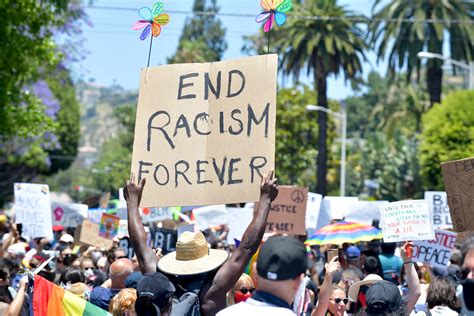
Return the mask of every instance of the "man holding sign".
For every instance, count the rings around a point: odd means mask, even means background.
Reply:
[[[242,238],[240,245],[229,259],[220,267],[216,270],[194,275],[184,280],[189,284],[199,282],[203,284],[199,293],[199,297],[200,307],[202,315],[214,315],[220,310],[226,307],[226,293],[233,287],[256,252],[262,240],[265,230],[271,202],[274,201],[278,194],[278,187],[272,171],[263,179],[261,185],[259,206],[255,213],[252,221],[247,228]],[[157,263],[155,254],[153,250],[146,245],[146,234],[141,221],[138,210],[146,180],[142,179],[138,185],[135,184],[133,173],[131,179],[127,184],[124,191],[127,202],[129,231],[132,244],[137,256],[141,271],[143,274],[157,271]],[[192,266],[192,261],[188,263]]]

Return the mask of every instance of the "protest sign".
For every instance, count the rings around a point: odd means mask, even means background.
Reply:
[[[321,207],[322,195],[314,193],[308,192],[307,202],[306,213],[306,228],[310,228],[315,229],[317,225],[320,209]]]
[[[43,237],[53,240],[51,208],[48,185],[41,184],[21,183],[14,183],[14,190],[15,202],[14,206],[16,223],[22,224],[22,235],[32,238]]]
[[[393,202],[381,207],[381,224],[384,242],[393,242],[411,240],[427,240],[435,238],[432,222],[432,216],[428,204],[425,200],[408,200],[406,201]]]
[[[80,230],[79,234],[79,241],[80,243],[101,248],[108,249],[112,247],[113,243],[112,239],[109,239],[99,236],[100,225],[92,222],[88,220],[84,220],[80,228],[77,228]]]
[[[227,240],[229,244],[235,244],[234,238],[241,240],[244,233],[246,229],[252,220],[253,218],[254,208],[240,208],[228,207],[227,210],[228,221],[228,225],[229,231],[227,236]]]
[[[118,230],[120,219],[119,217],[109,214],[104,213],[102,215],[99,232],[99,236],[106,238],[112,238],[116,236],[118,232]]]
[[[89,208],[88,213],[88,219],[92,222],[98,224],[100,224],[102,216],[102,214],[107,212],[107,210],[106,209],[96,208]]]
[[[305,226],[305,216],[307,203],[308,189],[290,186],[279,186],[279,190],[277,198],[272,202],[268,218],[266,232],[272,232],[294,234],[304,235],[306,233]],[[256,203],[254,207],[258,208],[258,203]]]
[[[359,201],[358,197],[348,197],[328,196],[324,196],[324,200],[328,202],[326,205],[329,208],[328,211],[330,213],[331,219],[335,219],[339,220],[344,219],[346,213],[350,210],[352,206]]]
[[[173,217],[173,209],[175,208],[167,207],[161,207],[157,208],[142,208],[140,209],[140,213],[142,220],[143,223],[149,223],[161,221],[167,219],[172,219]]]
[[[344,219],[349,222],[353,222],[360,223],[368,225],[372,225],[374,220],[380,220],[380,209],[388,204],[388,201],[357,201],[352,205],[347,208]]]
[[[120,239],[124,237],[129,235],[128,230],[128,221],[126,220],[120,219],[118,228],[117,237]]]
[[[119,241],[118,247],[124,250],[125,254],[125,255],[128,259],[132,259],[134,256],[134,251],[129,237],[126,236],[122,238]]]
[[[444,230],[435,230],[435,238],[432,240],[414,241],[413,253],[412,257],[413,261],[420,262],[428,263],[432,266],[436,266],[444,268],[448,266],[451,255],[451,252],[454,247],[456,243],[456,233]]]
[[[198,229],[203,230],[215,226],[228,223],[227,210],[225,205],[212,205],[204,207],[197,208],[192,211],[195,218],[195,222]]]
[[[161,248],[163,254],[168,254],[166,253],[172,252],[176,250],[176,245],[178,237],[178,230],[173,230],[161,228],[157,228],[152,235],[152,248]]]
[[[466,159],[447,162],[441,164],[446,192],[453,226],[454,230],[458,232],[474,231],[474,158],[470,158]]]
[[[425,191],[424,195],[424,199],[428,202],[433,214],[433,223],[435,228],[452,228],[452,224],[449,207],[448,205],[446,192],[442,191]]]
[[[84,204],[64,203],[56,202],[52,202],[51,205],[52,214],[53,226],[60,225],[66,228],[71,227],[76,227],[82,223],[83,219],[88,217],[88,205]]]
[[[140,206],[147,207],[182,205],[206,205],[255,201],[259,199],[260,176],[274,169],[276,97],[277,55],[273,54],[212,63],[163,65],[142,70],[135,129],[132,163],[131,169],[138,179],[147,178]]]

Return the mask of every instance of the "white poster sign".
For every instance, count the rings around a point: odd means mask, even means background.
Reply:
[[[204,207],[197,208],[192,211],[195,217],[196,225],[200,230],[204,230],[210,227],[217,226],[223,224],[227,224],[228,222],[227,214],[227,210],[225,205],[212,205]]]
[[[425,200],[409,200],[405,201],[402,201],[390,203],[381,208],[381,225],[383,233],[384,242],[393,242],[411,240],[429,240],[435,238],[434,229],[432,223],[432,216],[428,204]]]
[[[166,219],[172,219],[173,217],[173,208],[169,207],[160,207],[158,208],[141,208],[140,211],[143,223],[148,223],[162,221]]]
[[[433,214],[433,223],[435,228],[453,228],[450,214],[450,210],[448,205],[446,192],[442,191],[425,191],[424,195],[424,199],[428,202]]]
[[[457,235],[456,233],[444,230],[435,230],[435,238],[432,240],[415,241],[413,251],[413,261],[427,263],[434,266],[445,268],[448,266],[450,257],[451,257],[451,252],[454,247],[456,243],[456,239]]]
[[[52,222],[51,211],[51,206],[48,185],[41,184],[19,183],[14,183],[14,190],[15,202],[14,206],[16,218],[16,223],[22,223],[22,235],[32,238],[43,237],[53,240]]]
[[[330,214],[331,215],[331,219],[335,219],[339,220],[344,218],[346,213],[350,210],[353,205],[359,201],[358,197],[343,197],[327,196],[323,198],[325,199],[324,200],[328,201],[328,205]]]
[[[306,229],[310,228],[315,229],[318,223],[318,219],[321,207],[322,195],[310,192],[308,192],[305,223],[306,223]]]
[[[345,215],[345,220],[349,222],[361,223],[368,225],[372,225],[374,220],[380,220],[380,209],[388,204],[388,201],[358,201],[348,208],[348,210]]]
[[[240,241],[245,231],[252,220],[254,211],[253,208],[239,208],[227,207],[228,225],[229,230],[227,240],[229,244],[235,244],[234,238]]]
[[[88,205],[84,204],[67,203],[53,202],[51,206],[53,226],[60,225],[66,228],[69,227],[76,227],[82,223],[84,219],[88,217]]]

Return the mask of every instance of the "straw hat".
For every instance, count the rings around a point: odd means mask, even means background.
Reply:
[[[201,232],[184,232],[179,238],[176,245],[176,251],[166,255],[158,261],[158,269],[167,274],[180,275],[192,275],[204,273],[218,268],[227,260],[229,255],[227,251],[221,250],[209,249],[207,242],[204,236]]]
[[[357,302],[359,291],[361,286],[368,285],[372,285],[379,281],[380,281],[384,280],[378,275],[374,274],[369,274],[361,281],[356,282],[350,286],[348,293],[349,300],[353,302]]]

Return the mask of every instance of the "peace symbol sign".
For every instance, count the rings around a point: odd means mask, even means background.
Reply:
[[[296,190],[291,194],[291,198],[294,202],[299,204],[300,203],[304,202],[305,199],[304,194],[301,190]]]

